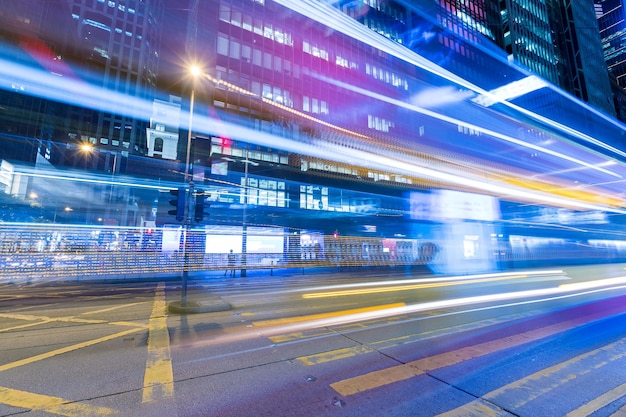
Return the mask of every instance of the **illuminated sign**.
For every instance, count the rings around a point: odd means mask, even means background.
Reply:
[[[410,196],[410,214],[413,219],[433,221],[463,220],[493,221],[500,218],[500,212],[498,199],[492,196],[447,190],[438,190],[433,193],[423,193],[413,192]]]

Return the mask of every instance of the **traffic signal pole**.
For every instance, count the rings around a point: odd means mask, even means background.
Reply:
[[[186,190],[186,197],[184,215],[184,222],[183,245],[182,251],[183,259],[182,287],[181,292],[181,306],[185,307],[187,303],[187,294],[188,278],[190,265],[188,244],[192,218],[191,217],[192,209],[194,206],[194,183],[190,181]]]

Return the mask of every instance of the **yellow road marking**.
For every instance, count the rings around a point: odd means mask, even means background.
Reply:
[[[563,331],[589,321],[588,317],[581,316],[564,322],[496,340],[465,347],[460,349],[424,358],[404,364],[390,367],[333,383],[330,386],[341,395],[347,396],[411,378],[422,374],[427,371],[453,365],[471,359],[476,358],[505,349],[557,334]]]
[[[345,296],[368,294],[372,294],[402,291],[450,286],[474,284],[523,278],[527,277],[527,275],[513,275],[515,276],[498,277],[464,280],[425,283],[406,285],[389,286],[335,291],[302,294],[302,298],[306,299]]]
[[[71,417],[96,416],[111,416],[119,414],[117,411],[112,409],[73,402],[57,397],[42,395],[24,391],[4,387],[0,387],[0,403],[14,407],[40,411]]]
[[[340,359],[346,359],[344,358],[355,356],[359,354],[372,352],[376,350],[366,345],[359,345],[356,346],[325,352],[318,354],[299,357],[297,359],[306,366],[309,366]]]
[[[520,318],[527,317],[524,313],[511,316],[507,316],[500,319],[492,319],[474,323],[471,323],[418,333],[404,335],[380,341],[375,341],[369,344],[367,349],[363,346],[357,346],[333,350],[311,355],[304,356],[296,358],[303,364],[309,366],[346,358],[360,354],[372,352],[412,343],[431,339],[459,332],[466,331]],[[288,336],[295,337],[296,333]],[[270,338],[275,344],[274,338]],[[332,332],[327,332],[324,334],[329,334]],[[302,334],[301,338],[305,337]]]
[[[91,324],[109,323],[105,320],[97,319],[84,319],[76,318],[71,316],[63,317],[53,317],[33,315],[11,314],[0,314],[0,318],[7,318],[16,320],[33,321],[48,321],[67,322],[71,322]]]
[[[135,302],[137,303],[133,303],[127,304],[114,306],[107,308],[99,310],[90,311],[82,313],[81,314],[81,315],[94,314],[98,314],[103,312],[107,312],[118,309],[125,308],[141,304],[143,304],[146,302]]]
[[[19,314],[10,314],[0,313],[0,318],[5,318],[18,320],[31,321],[49,320],[53,320],[53,319],[46,316],[31,315]]]
[[[71,322],[87,324],[109,324],[114,325],[146,328],[147,326],[139,323],[122,321],[114,322],[110,322],[106,320],[84,319],[75,318],[70,316],[68,317],[54,317],[30,315],[4,314],[0,314],[0,317],[18,320],[31,321],[35,322],[4,329],[0,329],[0,332],[4,332],[21,328],[36,326],[52,322]]]
[[[52,321],[53,320],[41,320],[43,321],[24,324],[2,329],[0,329],[0,333],[18,329],[22,329],[24,328],[36,326],[48,323]]]
[[[80,349],[86,347],[134,333],[144,328],[134,328],[110,335],[69,346],[20,360],[3,365],[0,365],[0,372],[39,361],[65,353]]]
[[[268,338],[274,343],[277,344],[295,340],[298,340],[306,338],[313,338],[330,334],[335,333],[331,331],[323,328],[321,329],[315,329],[312,333],[307,331],[306,335],[304,332],[295,332],[287,334],[272,336]]]
[[[174,394],[173,371],[170,353],[170,344],[169,331],[167,325],[167,307],[165,299],[164,284],[160,283],[156,288],[152,312],[149,322],[148,349],[148,356],[144,376],[142,402],[149,402],[167,398],[172,398]]]
[[[571,381],[582,375],[588,374],[590,368],[598,369],[626,356],[626,339],[621,340],[577,356],[568,360],[539,371],[501,387],[484,395],[479,399],[439,415],[438,417],[446,417],[476,415],[477,411],[485,401],[497,404],[498,396],[505,395],[512,391],[526,394],[526,398],[521,395],[516,396],[516,403],[508,406],[508,410],[516,410],[542,395],[547,393],[555,388],[562,387],[564,383]],[[578,409],[571,412],[566,416],[575,417],[585,417],[624,394],[625,385],[617,388],[617,392],[610,391]],[[612,355],[607,359],[601,358],[590,366],[581,367],[580,371],[572,372],[570,367],[585,360],[590,359],[597,355],[603,355],[614,349],[620,353]],[[537,382],[544,381],[543,385]]]
[[[609,416],[610,417],[624,417],[622,416],[626,415],[626,405],[621,407],[619,407],[621,408],[614,413]]]
[[[394,303],[392,304],[383,305],[347,310],[339,311],[310,315],[293,317],[280,319],[276,319],[257,321],[252,322],[253,325],[259,327],[263,327],[293,323],[298,322],[310,321],[353,314],[368,312],[400,307],[405,306],[405,303]]]
[[[585,417],[590,415],[596,411],[626,395],[626,384],[622,384],[591,401],[579,408],[568,413],[565,417]],[[624,406],[619,414],[619,412],[614,415],[624,416]]]

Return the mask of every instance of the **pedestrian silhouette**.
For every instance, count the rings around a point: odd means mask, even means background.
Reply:
[[[232,249],[231,249],[228,255],[227,260],[227,268],[224,274],[225,277],[228,273],[230,273],[230,276],[234,277],[235,275],[235,263],[236,257]]]

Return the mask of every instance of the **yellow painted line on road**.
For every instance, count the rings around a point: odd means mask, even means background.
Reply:
[[[30,315],[8,314],[0,314],[0,318],[7,318],[15,320],[32,321],[36,322],[20,325],[5,329],[0,329],[0,332],[5,332],[11,330],[27,327],[35,326],[53,322],[66,322],[88,324],[108,324],[121,326],[146,328],[148,326],[139,323],[122,321],[112,322],[105,320],[96,320],[82,319],[71,317],[54,317]]]
[[[387,309],[401,307],[405,306],[405,303],[394,303],[390,304],[354,309],[338,311],[302,316],[291,317],[287,318],[256,321],[252,322],[253,325],[259,327],[263,327],[309,321],[318,320],[333,317],[338,317],[346,315],[356,314]]]
[[[301,296],[305,299],[325,298],[332,297],[347,296],[393,292],[443,287],[450,286],[474,284],[509,280],[529,277],[526,275],[512,275],[514,276],[496,277],[484,278],[478,279],[437,282],[424,283],[407,285],[401,285],[365,288],[323,292],[311,293],[306,293]]]
[[[148,340],[148,356],[144,375],[142,399],[144,403],[173,397],[174,393],[173,372],[170,350],[170,344],[169,331],[167,325],[167,307],[165,299],[164,284],[160,282],[156,289],[154,298],[152,311],[148,327],[149,331]]]
[[[271,336],[269,338],[272,342],[276,344],[288,342],[296,340],[306,339],[304,338],[310,339],[331,334],[336,334],[336,333],[327,329],[323,328],[314,329],[309,332],[294,332],[286,334]]]
[[[345,348],[332,350],[311,355],[303,356],[295,358],[305,365],[310,366],[354,356],[365,353],[379,351],[419,341],[423,341],[461,332],[469,331],[479,328],[498,324],[504,322],[527,317],[527,314],[515,314],[517,315],[505,316],[500,319],[491,319],[433,330],[410,334],[405,334],[401,336],[369,343],[367,347],[361,345]],[[337,330],[339,333],[343,330]],[[330,332],[325,333],[330,335]]]
[[[561,332],[589,321],[588,317],[580,316],[563,322],[500,339],[477,344],[452,351],[424,358],[401,365],[394,366],[332,383],[330,386],[341,395],[348,396],[414,377],[423,374],[428,371],[454,365],[464,361],[480,357],[502,350],[538,340]]]
[[[621,398],[626,395],[626,384],[622,384],[591,401],[579,408],[568,413],[565,417],[585,417]],[[626,415],[626,405],[613,415],[618,416],[622,416]]]
[[[4,332],[8,332],[8,331],[20,329],[37,326],[51,322],[53,320],[43,320],[41,321],[28,323],[11,327],[2,329],[0,329],[0,333]]]
[[[90,340],[55,350],[20,360],[9,363],[4,365],[0,365],[0,372],[22,366],[59,355],[90,346],[110,340],[131,334],[144,329],[140,327],[127,330],[110,335],[95,339]]]
[[[626,405],[624,405],[614,413],[609,416],[610,417],[622,417],[626,415]]]
[[[486,394],[479,399],[439,415],[438,417],[461,417],[478,415],[478,410],[487,402],[498,404],[500,396],[511,398],[506,396],[515,390],[515,403],[507,405],[508,410],[517,410],[532,401],[556,388],[562,388],[565,383],[572,381],[581,376],[588,375],[591,369],[598,369],[626,357],[626,338],[597,349],[590,351],[563,362],[541,370],[521,379],[508,384]],[[574,411],[566,415],[572,417],[586,417],[624,394],[626,385],[618,388],[619,397],[615,397],[616,393],[610,391],[604,395]],[[580,366],[581,362],[589,360],[591,363],[587,366]],[[619,353],[604,357],[613,350]],[[580,365],[578,370],[571,369],[576,365]]]
[[[0,318],[4,318],[17,320],[30,321],[53,320],[52,318],[45,316],[34,315],[26,314],[14,314],[0,313]]]
[[[0,318],[6,318],[15,320],[34,321],[45,321],[68,322],[72,322],[88,324],[98,324],[107,323],[107,320],[85,319],[76,318],[72,316],[62,317],[53,317],[34,315],[12,314],[0,314]]]
[[[139,302],[121,305],[118,305],[103,309],[85,312],[80,315],[97,314],[123,308],[127,308],[133,306],[146,303],[144,300],[143,302]]]
[[[33,393],[4,387],[0,387],[0,403],[14,407],[27,409],[34,411],[43,411],[47,413],[56,414],[71,417],[98,416],[112,416],[120,414],[117,410],[69,401],[61,398]]]
[[[376,351],[373,348],[366,345],[359,345],[356,346],[325,352],[318,354],[299,357],[297,359],[306,366],[316,365],[322,363],[352,357],[361,354]]]

